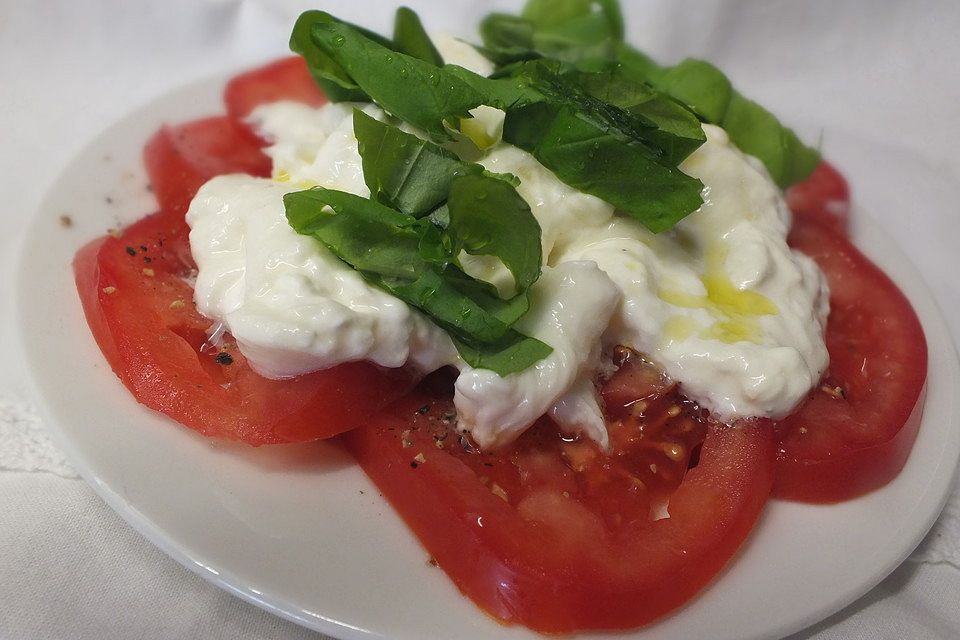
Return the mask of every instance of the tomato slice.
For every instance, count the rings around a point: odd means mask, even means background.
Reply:
[[[317,107],[326,103],[326,98],[313,79],[303,58],[299,56],[290,56],[236,76],[229,81],[224,92],[224,100],[228,115],[240,124],[257,106],[282,100],[290,100]]]
[[[254,445],[322,439],[353,427],[410,388],[414,381],[408,371],[383,369],[367,363],[353,363],[288,380],[269,380],[255,373],[228,334],[221,345],[210,344],[207,333],[213,323],[198,313],[192,299],[193,292],[186,280],[193,266],[187,239],[188,228],[180,215],[165,213],[150,215],[125,230],[119,237],[106,236],[87,245],[75,257],[74,268],[78,290],[89,325],[112,369],[140,402],[205,435],[244,441]]]
[[[161,210],[177,214],[184,214],[198,189],[213,176],[231,173],[246,173],[257,176],[270,176],[271,162],[244,128],[228,117],[218,116],[174,126],[163,126],[147,143],[144,150],[144,161],[152,188]]]
[[[846,234],[849,226],[850,192],[846,179],[831,165],[823,160],[807,179],[788,188],[785,194],[787,202],[795,217],[813,220],[826,225],[840,233]]]
[[[911,450],[921,419],[927,367],[927,347],[922,327],[909,302],[892,281],[831,226],[801,215],[796,217],[789,239],[792,246],[812,257],[823,270],[831,287],[831,310],[825,335],[831,363],[822,384],[798,410],[777,425],[779,448],[774,496],[813,502],[833,502],[852,498],[884,485],[900,472]]]
[[[675,387],[653,391],[646,382],[636,389],[631,402],[645,403],[632,420],[612,420],[614,450],[610,455],[582,450],[587,443],[563,441],[554,425],[544,419],[509,447],[494,454],[479,454],[458,436],[448,390],[425,389],[398,402],[367,425],[342,435],[352,453],[437,562],[464,594],[497,619],[545,632],[626,628],[646,624],[685,603],[718,573],[748,535],[770,491],[773,468],[773,436],[769,425],[752,424],[729,427],[706,422],[689,407],[680,408]],[[683,452],[683,472],[691,457],[699,462],[675,483],[669,502],[669,518],[652,520],[651,508],[658,491],[656,462],[669,463],[673,452],[665,447],[696,424],[703,425],[699,450]],[[624,399],[622,377],[609,388],[616,398]],[[651,440],[643,436],[653,428],[659,434]]]

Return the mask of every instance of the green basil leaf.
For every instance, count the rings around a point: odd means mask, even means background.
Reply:
[[[676,66],[665,69],[657,81],[662,90],[688,106],[706,122],[717,123],[722,122],[732,100],[733,90],[729,79],[714,66],[704,60],[686,59]]]
[[[539,28],[555,27],[570,24],[591,16],[597,16],[601,18],[606,26],[605,30],[613,40],[622,40],[624,29],[622,14],[617,0],[528,0],[521,14],[523,18],[527,19]]]
[[[550,347],[511,328],[511,324],[525,312],[528,304],[525,296],[516,296],[510,300],[499,300],[492,286],[473,279],[456,266],[450,256],[456,247],[443,245],[443,234],[427,219],[417,219],[376,202],[352,194],[319,188],[285,194],[284,201],[288,222],[299,233],[315,237],[335,255],[358,271],[367,281],[423,311],[450,334],[465,360],[472,366],[492,369],[502,375],[525,369],[552,351]],[[485,178],[501,184],[507,184],[493,178]]]
[[[536,339],[511,330],[502,340],[493,345],[471,344],[455,338],[454,342],[461,356],[469,364],[475,368],[480,368],[493,370],[501,376],[506,376],[512,373],[523,371],[552,353],[552,348],[546,344]]]
[[[675,168],[677,151],[664,143],[665,133],[647,121],[580,91],[578,87],[558,77],[550,77],[553,69],[539,61],[524,64],[528,80],[547,98],[543,101],[508,110],[504,125],[503,140],[526,150],[568,185],[601,198],[638,220],[654,232],[664,231],[701,206],[702,183]]]
[[[608,65],[600,71],[590,72],[576,70],[565,73],[564,77],[575,83],[589,95],[628,112],[650,127],[642,133],[642,140],[660,149],[666,163],[677,165],[704,143],[706,138],[699,121],[694,113],[668,96],[643,82],[638,82],[627,75],[620,65]]]
[[[689,118],[661,100],[630,104],[603,96],[604,92],[621,91],[623,87],[649,84],[691,110],[703,121],[722,126],[741,150],[758,158],[778,185],[784,188],[807,177],[820,160],[819,153],[801,142],[794,132],[784,126],[768,111],[735,91],[727,77],[713,65],[701,60],[688,59],[673,67],[662,67],[645,54],[623,43],[622,17],[617,0],[529,0],[520,17],[497,14],[489,15],[480,28],[485,46],[480,51],[500,65],[531,59],[540,54],[575,63],[580,70],[598,71],[612,63],[617,64],[624,83],[621,87],[610,87],[603,91],[587,90],[593,95],[647,119],[667,135],[654,143],[660,146],[668,157],[676,159],[696,148],[699,136],[689,136]]]
[[[510,184],[500,179],[481,175],[460,176],[452,181],[448,200],[449,222],[447,232],[453,238],[455,245],[472,255],[485,255],[498,257],[513,275],[518,293],[524,293],[539,278],[542,258],[541,229],[529,206]]]
[[[452,285],[459,291],[473,300],[488,313],[494,316],[506,325],[514,325],[529,309],[529,296],[524,294],[513,296],[507,299],[501,298],[496,288],[492,284],[472,277],[457,269],[451,269],[444,273]]]
[[[445,72],[457,78],[474,89],[482,100],[481,104],[485,104],[504,111],[510,108],[543,100],[544,96],[531,87],[523,79],[511,76],[497,77],[484,77],[457,65],[448,65],[443,68]]]
[[[534,26],[530,21],[521,17],[498,13],[492,13],[482,20],[479,27],[480,36],[484,46],[477,49],[486,57],[499,65],[511,63],[516,61],[540,57],[538,53],[534,52],[534,44],[533,40]]]
[[[529,151],[564,182],[578,190],[600,197],[638,220],[653,232],[664,232],[702,204],[702,182],[660,162],[649,150],[633,142],[615,130],[592,121],[570,106],[557,106],[541,103],[508,114],[504,129],[504,140]]]
[[[734,92],[727,111],[720,125],[726,130],[732,140],[743,152],[757,157],[766,167],[772,178],[782,189],[803,180],[809,176],[820,162],[820,152],[804,145],[793,131],[783,126],[774,115],[758,104]]]
[[[303,56],[306,61],[311,74],[331,102],[353,101],[362,102],[369,102],[371,98],[356,85],[343,68],[314,44],[311,37],[312,28],[317,24],[328,23],[348,24],[323,11],[311,10],[301,14],[294,25],[289,44],[291,50]],[[348,25],[359,32],[386,47],[391,47],[390,41],[375,33],[355,25]]]
[[[417,14],[412,10],[406,7],[399,7],[395,15],[393,42],[393,48],[397,51],[416,58],[423,60],[436,66],[444,65],[442,57],[433,44],[425,30]]]
[[[591,57],[612,57],[614,45],[623,39],[623,21],[618,2],[614,0],[530,0],[519,17],[502,14],[491,14],[481,23],[480,32],[484,45],[480,51],[498,64],[533,58],[541,54],[561,60],[575,61]]]
[[[288,223],[300,234],[316,236],[339,257],[359,271],[384,278],[414,280],[427,264],[418,256],[419,234],[414,226],[416,220],[378,203],[346,192],[319,188],[285,194],[284,201]],[[325,207],[332,209],[334,213],[326,212]]]
[[[339,66],[358,87],[388,112],[425,131],[433,140],[444,141],[452,138],[445,126],[445,122],[456,122],[461,118],[469,117],[469,110],[484,102],[484,98],[472,87],[453,74],[428,62],[391,50],[346,25],[333,22],[317,22],[312,25],[311,38],[318,48]]]
[[[480,174],[484,168],[480,165],[461,161],[455,154],[439,146],[380,121],[357,109],[354,113],[354,131],[362,161],[364,179],[371,193],[371,198],[407,214],[418,218],[430,213],[446,201],[451,182],[456,176],[471,173]]]
[[[454,337],[471,343],[496,345],[513,331],[510,326],[502,321],[495,315],[486,311],[480,304],[454,287],[452,281],[437,269],[428,268],[420,271],[416,280],[379,279],[374,281],[392,294],[423,311]],[[450,271],[456,267],[448,267]]]
[[[708,62],[688,58],[674,67],[659,67],[645,55],[623,46],[620,50],[620,61],[624,72],[636,79],[646,80],[660,90],[686,105],[706,122],[722,126],[740,150],[757,158],[764,164],[771,177],[783,189],[806,178],[821,160],[818,151],[803,144],[793,131],[786,127],[769,111],[736,91],[722,72]]]

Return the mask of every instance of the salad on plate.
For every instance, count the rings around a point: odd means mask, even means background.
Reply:
[[[654,622],[696,596],[737,553],[770,498],[826,503],[856,498],[889,482],[905,464],[920,422],[928,358],[922,328],[906,297],[845,236],[850,194],[841,175],[764,108],[740,94],[721,71],[700,59],[663,67],[625,41],[617,2],[530,0],[520,15],[492,14],[481,23],[479,44],[426,32],[416,13],[401,7],[389,38],[321,11],[306,11],[293,26],[292,56],[232,78],[225,91],[226,114],[160,128],[143,152],[159,211],[84,246],[73,260],[77,286],[90,329],[115,373],[138,401],[205,435],[260,445],[338,438],[458,588],[493,618],[544,632],[631,628]]]

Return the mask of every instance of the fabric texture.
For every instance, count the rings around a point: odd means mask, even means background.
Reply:
[[[0,350],[6,357],[0,369],[0,639],[323,638],[222,592],[166,557],[110,511],[75,472],[45,431],[27,382],[13,306],[19,242],[40,199],[65,163],[101,130],[133,108],[188,82],[252,65],[283,54],[290,25],[300,10],[319,6],[384,31],[392,13],[373,0],[348,3],[253,0],[175,0],[134,3],[118,1],[21,3],[0,0],[0,203]],[[812,2],[712,0],[695,4],[645,0],[625,3],[631,39],[667,63],[688,55],[709,58],[730,74],[738,87],[792,124],[807,140],[821,140],[825,154],[850,177],[856,202],[865,210],[894,211],[876,219],[914,259],[948,318],[955,341],[960,337],[960,288],[956,284],[958,222],[955,191],[960,181],[960,121],[955,114],[960,85],[954,66],[959,54],[960,5],[950,2],[872,3],[850,0]],[[793,638],[960,638],[960,490],[955,490],[939,522],[907,562],[858,602]],[[464,33],[492,8],[516,9],[518,2],[479,3],[410,1],[431,28]]]

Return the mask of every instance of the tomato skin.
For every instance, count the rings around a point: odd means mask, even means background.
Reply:
[[[310,74],[304,58],[300,56],[290,56],[235,76],[228,83],[224,92],[224,101],[228,116],[242,125],[244,120],[257,106],[275,101],[286,100],[298,102],[315,107],[321,106],[328,101]]]
[[[912,448],[921,420],[927,368],[927,347],[922,327],[909,302],[892,281],[832,227],[812,218],[796,217],[789,239],[792,246],[812,257],[826,274],[831,290],[831,309],[825,336],[831,362],[823,383],[793,414],[777,424],[779,448],[774,496],[810,502],[834,502],[854,498],[886,484],[900,472]]]
[[[173,126],[163,126],[145,145],[143,156],[150,183],[161,210],[175,214],[184,214],[198,189],[213,176],[232,173],[243,173],[265,177],[270,175],[271,162],[243,127],[228,117],[216,116]]]
[[[124,230],[121,236],[99,238],[80,250],[74,260],[75,278],[83,308],[94,337],[117,376],[142,403],[207,436],[239,440],[254,445],[305,441],[328,437],[361,423],[366,417],[407,391],[415,381],[410,371],[383,369],[367,363],[353,363],[287,380],[269,380],[256,373],[229,338],[222,348],[204,347],[211,321],[198,313],[194,305],[192,288],[183,280],[193,266],[187,236],[189,230],[181,215],[165,212],[149,216]],[[219,354],[230,356],[227,365],[216,361]]]
[[[460,590],[491,615],[505,623],[519,623],[541,632],[562,633],[585,629],[622,629],[650,623],[689,600],[719,572],[748,535],[766,500],[773,478],[773,435],[769,425],[710,426],[697,464],[670,499],[670,518],[610,528],[576,497],[574,480],[552,452],[533,449],[505,462],[549,470],[534,488],[516,504],[488,488],[478,474],[448,449],[456,443],[437,448],[428,433],[430,426],[448,414],[452,407],[433,395],[417,394],[400,401],[366,425],[341,436],[364,470]]]
[[[784,194],[788,205],[796,218],[815,221],[825,225],[837,232],[846,235],[849,227],[850,191],[845,178],[828,162],[822,161],[807,179],[788,188]]]

